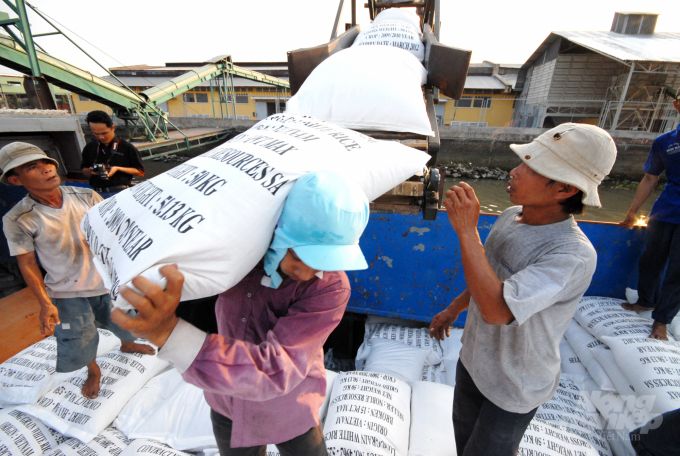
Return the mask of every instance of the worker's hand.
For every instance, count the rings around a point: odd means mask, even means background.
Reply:
[[[621,225],[630,227],[635,225],[636,221],[636,214],[634,213],[628,212],[625,218],[620,224]]]
[[[88,167],[90,168],[82,168],[82,171],[85,176],[85,177],[89,178],[90,177],[94,174],[94,168],[92,167]]]
[[[113,309],[111,316],[113,321],[122,328],[131,332],[134,336],[145,339],[160,348],[164,345],[179,320],[175,313],[180,300],[184,277],[179,271],[177,265],[167,265],[160,269],[161,274],[167,278],[167,285],[165,290],[143,277],[136,277],[131,283],[144,294],[140,294],[126,287],[121,287],[120,292],[123,297],[137,309],[138,313],[134,318],[128,316],[119,309]]]
[[[446,198],[443,203],[446,209],[450,223],[459,237],[469,233],[477,233],[477,227],[480,210],[480,204],[472,187],[464,182],[460,182],[460,186],[453,186],[446,193]]]
[[[116,166],[112,166],[107,173],[107,177],[109,177],[109,178],[115,174],[116,172],[120,170],[120,167]]]
[[[60,324],[57,308],[52,304],[41,306],[41,309],[39,317],[40,321],[40,331],[42,336],[48,336],[52,334],[56,325]]]
[[[450,327],[455,322],[458,317],[459,313],[452,309],[450,305],[448,308],[435,315],[430,326],[430,337],[441,341],[450,336]]]

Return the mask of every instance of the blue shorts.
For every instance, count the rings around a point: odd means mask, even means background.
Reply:
[[[99,337],[95,321],[111,331],[124,342],[131,342],[137,339],[130,333],[122,329],[112,322],[110,317],[111,307],[111,299],[109,293],[103,295],[85,298],[80,297],[72,298],[52,298],[52,302],[58,310],[60,324],[55,326],[55,337],[57,341],[57,359],[56,372],[70,372],[78,370],[92,362],[96,356]]]

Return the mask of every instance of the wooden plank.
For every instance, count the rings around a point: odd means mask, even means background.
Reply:
[[[31,291],[27,288],[24,289],[4,298],[0,299],[0,334],[2,334],[2,342],[0,345],[0,364],[29,346],[45,338],[40,333],[39,320],[40,306],[37,300]]]

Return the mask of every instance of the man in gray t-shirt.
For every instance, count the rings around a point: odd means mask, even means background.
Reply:
[[[40,330],[44,337],[53,331],[57,340],[56,372],[71,372],[87,366],[88,376],[82,387],[83,396],[92,399],[99,394],[101,373],[95,359],[98,343],[98,336],[95,320],[113,331],[122,340],[121,351],[152,354],[156,351],[149,345],[136,343],[133,335],[114,324],[110,317],[110,296],[92,261],[92,254],[79,227],[82,219],[89,209],[103,199],[93,189],[60,186],[60,178],[57,173],[57,162],[33,144],[14,142],[0,149],[0,180],[3,184],[23,186],[29,193],[3,217],[3,227],[11,255],[16,257],[23,277],[40,305]],[[47,274],[43,277],[37,262],[36,254]]]
[[[585,205],[601,207],[596,188],[614,165],[616,148],[612,139],[603,129],[589,125],[566,123],[546,132],[529,144],[510,147],[524,162],[511,171],[508,191],[511,201],[517,205],[504,211],[494,225],[483,247],[477,229],[480,206],[472,188],[463,182],[447,191],[445,203],[450,222],[460,240],[461,254],[467,289],[444,310],[435,316],[430,327],[430,335],[440,340],[449,335],[449,328],[463,310],[468,309],[459,364],[457,368],[453,415],[458,456],[487,455],[514,456],[523,435],[537,408],[553,396],[559,383],[560,369],[559,342],[594,274],[597,258],[596,251],[576,224],[572,214],[581,213]]]

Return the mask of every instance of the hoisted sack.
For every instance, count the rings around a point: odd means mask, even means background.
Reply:
[[[68,439],[49,452],[44,456],[118,456],[128,445],[130,441],[123,433],[113,427],[109,427],[89,442],[84,443],[77,439],[73,438]]]
[[[4,406],[34,403],[47,392],[63,381],[71,377],[74,373],[56,373],[57,343],[55,336],[50,336],[34,344],[0,364],[0,406]],[[99,341],[97,348],[97,357],[120,347],[120,340],[112,332],[102,329],[98,329]]]
[[[335,380],[324,429],[324,435],[329,455],[354,454],[373,454],[377,456],[406,456],[408,452],[410,420],[410,403],[411,389],[408,384],[385,374],[366,372],[341,372]]]
[[[376,20],[365,30],[361,31],[351,46],[390,46],[398,48],[411,53],[421,62],[424,60],[425,48],[420,30],[408,22],[400,20]]]
[[[55,448],[66,440],[61,434],[51,429],[39,420],[28,414],[15,409],[4,409],[0,411],[0,454],[7,456],[20,456],[41,455]]]
[[[112,351],[96,359],[101,372],[100,388],[99,396],[94,399],[87,399],[82,394],[81,389],[87,377],[87,367],[83,368],[66,381],[59,384],[34,404],[18,406],[18,409],[31,414],[68,437],[74,437],[84,442],[89,442],[110,425],[131,397],[148,381],[168,366],[167,362],[161,360],[155,355],[144,355],[137,353],[123,353],[119,351]]]
[[[423,169],[430,157],[425,153],[395,142],[374,140],[362,134],[302,115],[278,114],[266,119],[225,143],[162,174],[121,192],[93,207],[82,220],[81,228],[94,255],[94,262],[118,307],[130,307],[119,294],[119,287],[141,274],[153,282],[164,283],[158,269],[164,265],[177,263],[184,276],[182,300],[197,299],[225,291],[240,281],[263,257],[269,245],[287,194],[297,178],[311,171],[331,170],[356,183],[364,190],[369,200],[373,200]]]

